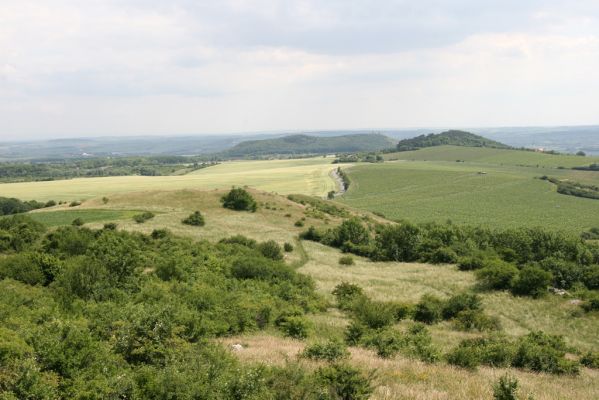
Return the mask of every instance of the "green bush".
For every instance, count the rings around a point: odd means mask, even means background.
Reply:
[[[582,307],[584,311],[589,312],[595,311],[599,311],[599,293],[594,293],[586,299],[582,304],[581,307]]]
[[[298,316],[291,316],[289,317],[285,317],[279,324],[279,329],[287,336],[296,339],[306,339],[309,335],[312,329],[312,327],[309,321],[302,317]]]
[[[71,224],[74,226],[80,226],[84,225],[84,223],[83,219],[79,218],[77,218],[73,220]]]
[[[376,351],[378,356],[384,358],[390,358],[396,355],[405,345],[405,340],[402,334],[398,331],[392,328],[384,329],[377,331],[368,337],[365,344],[369,347],[373,347]]]
[[[144,223],[149,220],[153,218],[154,218],[155,214],[151,212],[147,211],[140,214],[137,214],[133,216],[134,221],[139,224]]]
[[[257,209],[257,204],[253,197],[245,190],[241,188],[234,188],[221,198],[221,200],[224,208],[240,211],[246,211],[255,212]]]
[[[458,261],[458,268],[462,271],[471,271],[480,269],[484,267],[487,261],[487,257],[481,253],[475,253],[477,254],[466,256],[460,257]]]
[[[486,289],[502,290],[510,288],[513,280],[515,279],[519,272],[518,268],[513,265],[503,261],[497,260],[493,260],[486,263],[485,267],[476,271],[476,276],[481,286]]]
[[[308,346],[303,350],[302,355],[304,357],[315,360],[322,360],[332,362],[347,358],[351,355],[350,354],[346,347],[342,342],[333,339],[326,342],[316,343]]]
[[[589,368],[598,369],[599,369],[599,352],[587,352],[581,359],[581,364]]]
[[[515,367],[536,372],[546,372],[556,374],[578,374],[579,370],[578,363],[565,359],[566,347],[562,337],[549,335],[539,332],[533,332],[520,339],[512,364]]]
[[[462,368],[473,370],[479,366],[481,362],[479,353],[476,348],[469,346],[465,346],[459,345],[447,354],[446,357],[448,363]]]
[[[349,256],[343,256],[339,258],[339,264],[342,265],[354,265],[355,263],[353,257]]]
[[[455,328],[459,330],[468,331],[476,330],[481,332],[486,331],[494,331],[502,329],[498,317],[490,317],[480,310],[465,310],[460,312],[455,316],[454,323]]]
[[[302,220],[297,220],[296,222],[295,220],[294,226],[299,227],[303,227],[304,225],[304,221]]]
[[[204,226],[205,224],[205,219],[203,215],[202,215],[200,211],[196,211],[181,221],[183,224],[195,226]]]
[[[252,249],[257,247],[257,242],[254,240],[238,234],[230,237],[221,239],[218,243],[231,244],[236,244],[244,246]]]
[[[283,253],[280,245],[273,240],[270,240],[265,242],[258,244],[257,249],[261,252],[263,256],[275,260],[283,260]]]
[[[289,242],[285,242],[283,248],[285,252],[292,252],[294,250],[294,246],[290,243]]]
[[[355,302],[359,299],[365,297],[363,290],[360,286],[346,282],[342,282],[335,287],[332,293],[335,297],[337,302],[337,306],[342,310],[351,310]]]
[[[442,313],[444,304],[442,300],[432,295],[423,295],[419,303],[415,307],[414,313],[413,317],[415,321],[423,322],[427,324],[433,324],[440,321],[442,318]]]
[[[551,273],[533,265],[529,265],[520,270],[519,274],[513,279],[511,291],[515,294],[529,296],[537,298],[546,294],[548,286],[552,284],[553,277]]]
[[[454,250],[448,247],[441,247],[434,250],[429,261],[435,264],[454,264],[458,262],[458,256]]]
[[[456,317],[460,312],[468,310],[480,310],[482,306],[481,302],[481,298],[477,294],[471,293],[460,293],[449,298],[445,303],[442,311],[443,319],[450,319]]]
[[[328,398],[342,400],[367,400],[373,391],[372,381],[372,377],[364,375],[362,372],[354,367],[344,364],[334,364],[334,365],[321,368],[316,373],[319,380],[328,386]]]
[[[517,394],[518,386],[518,381],[517,379],[506,374],[506,375],[501,376],[497,383],[493,385],[493,396],[494,400],[518,400]]]
[[[364,297],[356,299],[352,306],[352,314],[359,322],[371,329],[380,329],[392,325],[395,321],[395,311],[392,304],[388,303],[372,301]]]
[[[368,332],[368,328],[358,321],[352,320],[348,325],[345,330],[344,337],[345,337],[345,341],[348,345],[352,346],[356,346],[360,344],[365,336]]]

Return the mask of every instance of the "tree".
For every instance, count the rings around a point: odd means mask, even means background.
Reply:
[[[575,154],[578,156],[586,156],[586,153],[583,151],[579,151]]]
[[[233,210],[244,211],[248,211],[255,212],[257,208],[257,204],[253,197],[245,190],[241,188],[233,188],[229,193],[225,195],[221,198],[221,202],[223,203],[223,207],[228,208]]]
[[[534,297],[539,297],[545,294],[549,285],[551,284],[553,277],[551,273],[536,266],[528,266],[523,268],[512,283],[512,292],[521,295],[526,295]]]

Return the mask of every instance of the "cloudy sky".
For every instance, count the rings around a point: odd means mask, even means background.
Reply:
[[[181,134],[282,130],[539,125],[599,124],[599,0],[169,0],[0,0],[0,139],[114,135]]]

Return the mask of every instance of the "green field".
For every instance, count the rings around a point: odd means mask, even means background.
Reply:
[[[501,165],[530,166],[545,168],[555,168],[560,167],[569,168],[581,166],[587,166],[593,163],[599,163],[599,157],[586,157],[571,155],[554,155],[528,151],[514,150],[507,150],[491,148],[459,147],[460,146],[436,146],[413,151],[390,153],[385,155],[385,160],[405,160],[428,161],[462,161]]]
[[[318,157],[314,158],[287,160],[226,162],[212,167],[199,170],[189,174],[177,176],[129,176],[98,178],[82,178],[66,180],[0,184],[0,196],[39,201],[56,200],[79,200],[125,192],[152,190],[207,189],[228,188],[234,185],[254,187],[266,191],[284,194],[295,193],[323,196],[329,191],[335,189],[335,183],[328,174],[337,166],[331,164],[331,158]]]
[[[349,191],[338,200],[354,207],[381,213],[392,219],[405,219],[416,222],[441,221],[451,220],[457,223],[504,228],[522,226],[538,226],[578,233],[587,228],[599,226],[599,201],[558,194],[555,185],[535,178],[546,174],[560,178],[595,184],[599,183],[599,174],[592,172],[517,166],[475,162],[460,163],[443,161],[397,161],[381,164],[359,164],[347,170],[352,181]],[[473,149],[482,153],[505,151],[489,149]],[[513,151],[507,151],[508,159]]]
[[[79,218],[85,223],[89,223],[101,221],[105,222],[130,218],[139,212],[135,211],[107,210],[93,209],[87,209],[83,210],[62,210],[42,212],[34,212],[28,214],[31,218],[49,227],[52,227],[71,224],[74,219]]]

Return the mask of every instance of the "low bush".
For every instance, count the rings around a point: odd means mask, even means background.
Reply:
[[[367,400],[373,391],[372,380],[372,375],[366,376],[358,369],[349,365],[343,364],[335,364],[319,369],[316,373],[320,381],[328,386],[328,395],[326,398],[342,400]]]
[[[73,202],[69,203],[69,207],[74,207],[78,206],[82,204],[80,201],[71,201]]]
[[[280,330],[287,336],[292,338],[301,340],[306,339],[309,335],[312,329],[312,327],[308,320],[300,316],[289,316],[280,321],[278,325]]]
[[[337,340],[330,340],[326,342],[316,343],[308,346],[303,350],[302,355],[304,357],[315,360],[322,360],[332,362],[347,358],[351,355],[350,354],[345,345],[341,342]]]
[[[285,252],[292,252],[294,250],[294,246],[290,243],[289,242],[285,242],[283,248]]]
[[[506,374],[500,377],[497,383],[493,385],[493,396],[494,400],[518,400],[517,394],[518,388],[518,381],[517,379]]]
[[[221,201],[224,208],[240,211],[246,211],[255,212],[257,209],[257,204],[255,200],[250,193],[245,190],[241,188],[234,188],[221,198]]]
[[[452,249],[448,247],[440,247],[433,251],[433,252],[429,261],[435,264],[456,264],[459,259],[457,253]]]
[[[599,293],[594,293],[586,299],[581,305],[581,306],[585,312],[588,312],[599,311]]]
[[[487,316],[482,310],[464,310],[457,314],[454,319],[454,327],[459,330],[468,331],[476,330],[481,332],[488,331],[496,331],[501,329],[500,320],[496,317]]]
[[[480,364],[480,357],[477,349],[470,346],[459,345],[446,355],[447,363],[463,368],[473,370],[477,368]]]
[[[517,267],[509,263],[498,260],[493,260],[486,263],[484,267],[476,271],[476,276],[481,286],[486,289],[500,290],[509,289],[511,286],[512,282],[517,276],[519,271]]]
[[[71,224],[74,226],[82,226],[84,225],[84,221],[80,218],[77,218],[73,220]]]
[[[203,215],[202,215],[200,211],[196,211],[181,221],[184,224],[194,226],[204,226],[205,224],[205,219]]]
[[[536,372],[546,372],[556,374],[576,374],[579,372],[578,363],[565,359],[566,347],[562,337],[550,335],[539,332],[532,332],[519,340],[514,358],[511,364],[515,367]]]
[[[510,365],[514,356],[515,350],[514,345],[503,336],[492,336],[488,337],[463,340],[460,344],[446,355],[448,362],[454,365],[469,369],[473,369],[482,364],[494,367],[506,367]]]
[[[153,218],[154,218],[155,214],[151,212],[147,211],[140,214],[134,215],[133,218],[135,222],[139,224],[144,223],[149,220]]]
[[[266,257],[275,260],[283,260],[283,253],[280,245],[273,240],[270,240],[265,242],[258,244],[257,249]]]
[[[343,256],[339,258],[339,264],[342,265],[354,265],[355,263],[353,257],[349,256]]]
[[[332,292],[336,299],[338,308],[342,310],[351,310],[355,302],[359,299],[365,297],[363,290],[360,286],[346,282],[342,282],[336,286]]]
[[[599,352],[588,352],[580,360],[581,364],[588,368],[599,369]]]
[[[485,266],[485,257],[479,253],[475,255],[460,257],[458,260],[458,268],[462,271],[469,271],[481,269]]]
[[[304,221],[300,220],[296,220],[298,221],[295,221],[294,226],[299,227],[303,227],[304,225]]]
[[[257,247],[257,242],[253,239],[248,238],[242,235],[238,234],[230,237],[221,239],[218,243],[231,244],[236,244],[244,246],[253,249]]]
[[[423,295],[419,303],[415,307],[413,318],[416,321],[423,322],[427,324],[434,324],[442,319],[442,313],[444,304],[442,300],[432,295]]]
[[[442,312],[443,319],[449,319],[453,318],[463,311],[470,310],[480,310],[482,306],[481,302],[481,298],[477,294],[471,293],[460,293],[449,298],[445,303],[443,307]]]
[[[365,336],[368,332],[368,328],[358,321],[352,320],[346,328],[344,334],[346,343],[351,346],[356,346],[360,344]]]
[[[379,329],[387,327],[391,325],[395,322],[395,311],[393,307],[390,303],[372,301],[364,297],[362,297],[353,302],[351,310],[354,317],[358,321],[370,329]]]
[[[519,274],[515,276],[511,284],[511,289],[514,294],[534,297],[537,298],[546,294],[548,286],[552,284],[553,277],[551,273],[533,265],[529,265],[520,270]]]

